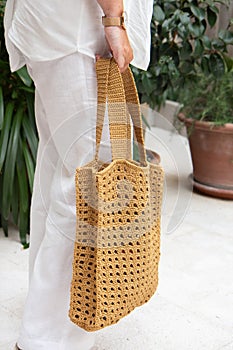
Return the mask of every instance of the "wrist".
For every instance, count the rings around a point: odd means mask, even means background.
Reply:
[[[106,15],[102,17],[102,23],[106,29],[107,26],[108,27],[119,27],[125,30],[125,22],[124,13],[120,13],[122,14],[119,16],[106,16]]]

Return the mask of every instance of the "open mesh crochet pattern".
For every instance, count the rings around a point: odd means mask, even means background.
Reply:
[[[109,165],[95,159],[85,166],[76,169],[76,213],[77,217],[76,238],[74,249],[73,270],[69,316],[74,323],[88,331],[94,331],[116,323],[137,307],[148,301],[155,293],[158,283],[158,268],[160,253],[160,223],[163,187],[164,173],[160,165],[147,163],[141,164],[129,159],[120,159],[116,156]],[[131,81],[130,70],[123,79],[124,89],[126,80],[129,96],[129,89],[136,89]],[[100,69],[112,69],[117,74],[114,61],[102,62]],[[113,81],[110,71],[108,84]],[[138,127],[136,131],[141,133],[142,128]],[[131,97],[136,95],[133,91]],[[138,104],[137,98],[134,104]]]

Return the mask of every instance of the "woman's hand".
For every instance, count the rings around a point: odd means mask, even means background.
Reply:
[[[122,27],[112,26],[110,27],[105,27],[105,31],[106,39],[110,48],[110,50],[119,67],[121,73],[125,71],[132,60],[133,58],[133,51],[130,45],[126,30],[125,31]]]

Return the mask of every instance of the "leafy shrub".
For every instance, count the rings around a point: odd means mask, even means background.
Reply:
[[[227,46],[233,44],[233,34],[230,30],[230,23],[226,30],[220,30],[216,38],[210,39],[206,34],[208,26],[213,27],[217,20],[219,13],[218,4],[226,4],[230,1],[198,0],[185,0],[181,1],[167,0],[155,0],[153,19],[151,25],[152,42],[151,49],[151,58],[149,68],[147,72],[134,68],[133,70],[140,95],[141,101],[147,103],[153,108],[162,105],[168,97],[177,98],[180,89],[185,88],[190,81],[197,78],[197,73],[200,71],[207,75],[211,74],[217,78],[222,76],[232,65],[232,61],[227,57]]]
[[[224,74],[219,78],[214,78],[211,76],[206,76],[203,74],[199,74],[194,82],[190,82],[187,88],[180,91],[179,100],[184,106],[182,110],[186,117],[198,120],[209,121],[214,122],[215,125],[222,125],[226,123],[233,123],[233,71]]]

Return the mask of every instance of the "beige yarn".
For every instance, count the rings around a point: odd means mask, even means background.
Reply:
[[[139,102],[134,81],[130,69],[121,75],[117,65],[113,59],[101,59],[96,66],[98,86],[98,97],[96,139],[96,155],[94,160],[85,166],[76,169],[76,213],[77,217],[76,238],[74,253],[69,317],[74,323],[88,331],[94,331],[115,323],[128,314],[136,307],[141,305],[148,301],[156,291],[158,280],[158,267],[160,252],[160,222],[164,173],[161,165],[151,164],[146,161]],[[104,115],[107,101],[112,152],[112,163],[104,164],[98,160],[98,152],[102,132]],[[132,119],[135,133],[139,145],[140,163],[131,160],[131,143],[129,115]]]

